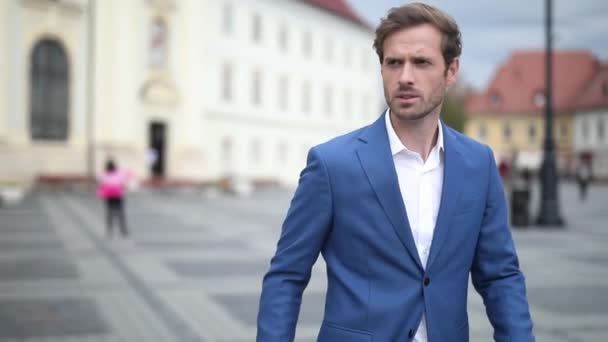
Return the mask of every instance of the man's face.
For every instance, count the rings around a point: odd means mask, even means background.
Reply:
[[[446,70],[446,68],[441,49],[442,33],[434,27],[428,24],[424,24],[400,30],[388,36],[383,44],[384,58],[381,68],[385,97],[392,114],[401,120],[416,120],[421,119],[432,113],[438,113],[444,96],[448,88],[455,83],[459,63],[457,57]]]

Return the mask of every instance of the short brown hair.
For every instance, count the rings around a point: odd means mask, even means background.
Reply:
[[[373,44],[382,65],[384,57],[383,46],[384,42],[388,36],[402,29],[424,24],[430,24],[439,30],[443,35],[441,48],[445,63],[447,68],[455,58],[460,56],[462,48],[461,38],[461,34],[457,24],[453,18],[444,12],[432,6],[421,3],[412,3],[398,7],[392,8],[386,17],[382,19],[376,30],[376,37]]]

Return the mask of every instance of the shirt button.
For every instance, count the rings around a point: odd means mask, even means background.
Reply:
[[[428,286],[430,283],[430,278],[426,277],[423,282],[424,286]]]
[[[408,333],[409,338],[413,338],[414,336],[414,330],[412,329],[410,329]]]

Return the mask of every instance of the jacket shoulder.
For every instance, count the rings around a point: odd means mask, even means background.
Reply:
[[[457,144],[462,154],[469,156],[476,156],[487,155],[488,151],[492,152],[491,148],[488,145],[478,141],[446,125],[446,133],[451,134],[454,140]]]
[[[312,150],[315,150],[323,159],[327,159],[331,160],[344,154],[355,150],[358,145],[359,141],[359,137],[361,136],[363,130],[364,130],[369,126],[366,126],[338,136],[312,147]]]

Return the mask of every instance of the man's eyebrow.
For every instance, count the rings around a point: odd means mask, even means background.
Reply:
[[[425,56],[413,56],[412,59],[416,61],[430,61],[428,62],[432,61],[432,58]]]

